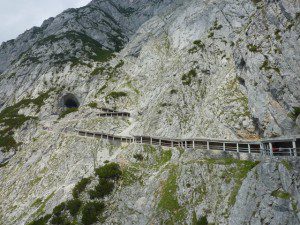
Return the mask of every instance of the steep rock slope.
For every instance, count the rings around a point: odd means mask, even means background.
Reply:
[[[299,100],[300,20],[300,6],[297,0],[267,1],[225,0],[129,1],[105,1],[95,0],[84,8],[68,10],[56,17],[48,20],[39,28],[34,28],[21,35],[15,40],[1,44],[0,52],[0,142],[0,201],[0,224],[24,224],[48,213],[61,202],[71,198],[71,192],[75,184],[83,177],[93,176],[95,168],[104,164],[105,160],[116,161],[121,165],[125,176],[112,195],[105,200],[112,208],[107,208],[105,212],[107,225],[119,221],[130,224],[171,223],[175,214],[179,222],[191,223],[205,217],[210,223],[240,224],[244,223],[299,224],[298,169],[297,162],[263,161],[253,168],[251,162],[209,160],[214,156],[174,149],[166,152],[145,146],[121,146],[92,139],[83,139],[65,131],[71,131],[75,128],[125,135],[140,134],[171,137],[203,137],[256,139],[260,137],[272,137],[299,133]],[[104,107],[131,112],[132,118],[100,118],[96,115]],[[167,186],[176,191],[176,196],[165,196],[175,204],[170,208],[163,203],[164,187],[170,177],[176,176]],[[76,111],[66,114],[63,96],[73,96],[80,105]],[[146,159],[141,162],[135,159],[134,154],[141,154]],[[241,174],[234,172],[242,170],[246,173]],[[129,186],[123,188],[122,181]]]

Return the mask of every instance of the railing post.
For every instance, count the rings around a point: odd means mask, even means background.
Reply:
[[[161,139],[159,139],[159,146],[161,146]]]
[[[210,150],[210,144],[208,140],[207,143],[207,150]]]
[[[195,149],[195,141],[194,139],[192,143],[193,145],[193,149]]]
[[[265,151],[262,143],[260,143],[260,151],[263,156],[265,153]]]
[[[153,140],[151,136],[150,139],[150,144],[153,145]]]
[[[239,153],[239,143],[236,144],[237,149],[237,153]]]
[[[187,141],[185,141],[185,147],[187,150],[188,145],[187,147]]]
[[[296,141],[294,139],[293,144],[294,156],[297,156],[297,150],[296,145]]]
[[[270,156],[273,156],[273,147],[272,143],[269,143],[270,152]]]
[[[292,148],[288,149],[290,150],[290,156],[292,156]]]
[[[251,147],[249,143],[248,146],[248,153],[251,154]]]
[[[224,141],[223,146],[223,151],[226,151],[226,143]]]

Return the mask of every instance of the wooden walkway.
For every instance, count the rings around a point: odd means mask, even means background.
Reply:
[[[99,108],[104,112],[102,113],[97,114],[97,116],[102,117],[129,117],[131,116],[130,113],[126,112],[122,112],[116,111],[112,109],[106,108]]]
[[[264,140],[257,141],[235,140],[206,139],[173,139],[157,137],[143,136],[135,136],[131,137],[127,136],[118,136],[111,134],[95,132],[91,131],[79,130],[76,129],[75,131],[78,135],[87,137],[98,138],[126,143],[148,144],[151,145],[167,147],[180,147],[186,149],[199,149],[214,150],[218,150],[226,152],[231,152],[255,154],[260,154],[272,156],[296,156],[300,155],[300,146],[296,146],[296,142],[300,141],[300,136],[296,136],[291,138],[283,138]],[[282,147],[278,147],[281,143]]]

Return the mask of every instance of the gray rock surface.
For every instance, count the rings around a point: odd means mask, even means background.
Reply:
[[[300,6],[298,0],[263,1],[233,0],[150,0],[109,1],[95,0],[85,7],[67,10],[56,17],[46,20],[41,27],[32,28],[13,40],[3,43],[0,48],[0,132],[5,132],[5,124],[2,120],[9,116],[21,125],[4,134],[12,138],[19,145],[7,149],[1,145],[0,163],[9,162],[0,168],[0,224],[23,224],[51,211],[59,203],[69,198],[73,187],[80,178],[92,175],[94,168],[107,160],[116,161],[130,169],[135,165],[133,154],[140,152],[148,157],[144,164],[138,164],[134,177],[138,180],[119,188],[107,201],[116,207],[108,209],[106,223],[143,224],[156,224],[172,220],[170,211],[161,208],[161,192],[164,182],[176,171],[176,189],[177,209],[185,213],[176,215],[180,218],[184,214],[188,225],[195,218],[206,216],[209,222],[219,224],[299,224],[299,161],[262,160],[256,167],[249,169],[246,164],[236,162],[226,163],[206,158],[216,156],[192,152],[182,153],[180,149],[172,149],[172,159],[167,162],[158,162],[163,151],[139,146],[121,146],[92,139],[83,139],[62,131],[69,128],[80,128],[125,135],[147,135],[177,138],[203,137],[229,139],[233,138],[252,139],[300,134],[299,118],[295,121],[288,115],[300,103],[300,63]],[[80,104],[79,110],[61,118],[63,96],[72,93]],[[98,118],[101,106],[131,113],[132,118]],[[244,168],[248,168],[242,175],[232,172]],[[26,122],[15,115],[26,115]]]

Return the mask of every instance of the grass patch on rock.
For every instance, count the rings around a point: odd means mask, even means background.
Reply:
[[[290,193],[284,191],[278,190],[276,190],[272,192],[271,195],[272,196],[278,198],[285,199],[287,199],[285,200],[290,199],[291,195]]]
[[[160,200],[158,204],[158,210],[168,212],[169,216],[169,218],[167,222],[165,222],[171,224],[178,223],[184,220],[185,219],[185,215],[186,213],[184,208],[180,206],[179,201],[178,203],[177,190],[178,189],[177,182],[177,168],[176,166],[172,166],[169,171],[169,175],[167,180],[165,182],[162,189],[161,196]]]

